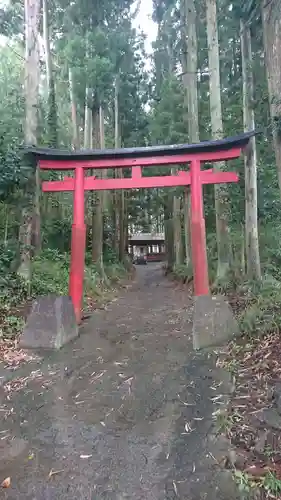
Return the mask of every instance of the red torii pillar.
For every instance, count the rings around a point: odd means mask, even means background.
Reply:
[[[75,315],[78,323],[82,322],[81,321],[82,303],[83,295],[84,270],[85,260],[86,230],[84,208],[84,170],[82,166],[75,168],[75,181],[73,205],[73,218],[71,242],[71,257],[69,283],[69,294],[72,299]]]
[[[243,147],[234,147],[224,151],[193,153],[186,153],[178,155],[137,158],[83,160],[83,156],[77,160],[68,159],[67,161],[47,159],[39,159],[40,168],[64,170],[75,169],[75,178],[66,178],[62,181],[47,181],[42,183],[42,190],[45,192],[74,191],[73,206],[73,218],[71,248],[71,263],[70,268],[69,291],[73,304],[77,321],[80,324],[82,306],[85,252],[86,230],[84,216],[84,190],[101,190],[134,189],[160,187],[191,186],[191,240],[194,277],[194,292],[195,296],[209,295],[208,267],[206,246],[205,223],[203,205],[202,185],[208,184],[238,182],[238,175],[232,172],[217,172],[212,169],[201,171],[201,162],[221,161],[239,157]],[[180,171],[175,175],[147,177],[142,176],[141,166],[181,164],[190,162],[190,172]],[[117,168],[132,167],[132,177],[119,179],[98,179],[94,176],[84,177],[84,168]]]
[[[208,264],[207,258],[206,239],[205,219],[204,215],[202,189],[201,172],[200,160],[194,160],[191,164],[191,238],[192,258],[194,282],[194,292],[196,296],[205,295],[209,293]]]

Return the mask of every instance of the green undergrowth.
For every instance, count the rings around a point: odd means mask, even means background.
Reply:
[[[13,249],[9,248],[4,248],[0,260],[0,338],[13,338],[21,331],[24,323],[24,319],[31,301],[35,297],[49,294],[68,295],[68,290],[70,259],[69,254],[47,249],[42,252],[41,255],[35,258],[32,264],[32,272],[31,293],[29,296],[27,284],[17,273],[11,271],[11,264],[14,258]],[[98,270],[91,262],[91,257],[87,255],[85,268],[84,281],[84,306],[103,299],[111,290],[117,286],[119,281],[126,278],[130,271],[130,267],[129,262],[123,265],[115,260],[113,256],[104,263],[104,272],[102,275]]]
[[[241,331],[246,334],[251,334],[264,335],[271,332],[281,330],[281,282],[276,279],[272,276],[268,275],[259,282],[245,283],[238,288],[238,295],[245,303],[245,309],[240,313],[239,318]]]
[[[47,250],[34,260],[33,266],[32,289],[31,287],[32,296],[44,295],[52,293],[60,295],[67,295],[68,291],[68,286],[70,262],[70,256],[66,253],[62,254],[53,250]],[[90,263],[90,257],[87,255],[84,276],[84,293],[85,297],[90,296],[100,295],[103,290],[125,277],[127,272],[124,266],[117,262],[109,262],[104,263],[104,275],[100,273],[96,266]]]
[[[258,440],[259,432],[254,419],[247,416],[247,412],[252,415],[263,406],[267,407],[272,401],[271,390],[276,375],[274,371],[278,353],[281,325],[281,253],[280,249],[281,225],[276,224],[260,228],[260,252],[262,272],[262,280],[246,280],[241,249],[241,238],[234,239],[235,247],[232,271],[223,280],[215,281],[212,288],[213,293],[221,293],[227,296],[237,318],[243,338],[230,344],[226,362],[223,366],[235,375],[233,380],[237,380],[234,396],[231,400],[227,411],[217,420],[218,432],[226,434],[230,437],[232,446],[237,450],[238,456],[241,450],[245,450],[246,461],[244,465],[236,464],[241,470],[233,469],[233,475],[242,497],[246,499],[263,498],[281,499],[281,483],[279,470],[274,468],[274,458],[278,453],[278,443],[276,449],[267,450],[266,446],[257,456],[253,444],[249,450],[248,443],[252,440]],[[247,385],[250,389],[247,410],[242,409],[243,405],[239,407],[240,398],[245,396],[244,389]],[[250,465],[257,471],[252,475]],[[273,442],[279,443],[276,434]],[[265,431],[271,433],[270,429],[265,426]],[[268,360],[263,364],[263,356]],[[276,340],[271,347],[272,338]]]
[[[281,282],[270,275],[264,275],[261,281],[233,281],[229,279],[213,288],[213,293],[221,293],[227,295],[229,299],[238,320],[242,334],[255,335],[263,335],[281,330]]]
[[[184,283],[190,282],[192,279],[193,275],[192,266],[188,266],[185,264],[182,264],[178,265],[174,265],[172,272],[172,274],[173,278]]]
[[[245,279],[245,271],[243,235],[240,228],[232,230],[232,267],[228,275],[221,279],[217,279],[217,252],[216,233],[207,233],[207,248],[209,272],[209,278],[212,293],[226,295],[229,299],[239,322],[242,333],[247,335],[263,335],[281,330],[281,225],[277,223],[259,227],[260,252],[262,271],[262,281],[250,281]],[[183,264],[174,267],[171,274],[174,279],[184,282],[192,281],[192,268]]]
[[[248,473],[236,470],[234,473],[234,478],[237,485],[240,493],[244,499],[249,499],[260,498],[262,495],[258,495],[258,491],[262,489],[266,495],[261,497],[276,499],[280,498],[281,492],[281,481],[277,477],[275,473],[269,471],[265,476],[257,479],[253,477]]]
[[[246,335],[265,335],[269,333],[281,331],[281,249],[280,245],[281,235],[281,224],[269,224],[259,229],[260,254],[262,271],[262,279],[258,281],[245,280],[244,262],[242,262],[243,248],[241,250],[242,235],[238,232],[232,233],[233,249],[233,262],[232,269],[228,276],[218,282],[213,279],[212,292],[226,294],[229,298],[240,325],[241,332]],[[210,274],[214,276],[215,272],[214,263]]]

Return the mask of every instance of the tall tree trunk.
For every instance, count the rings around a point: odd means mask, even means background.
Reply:
[[[97,254],[96,247],[96,208],[98,200],[98,192],[93,191],[92,194],[92,259],[95,263]],[[93,147],[97,150],[100,146],[100,142],[99,119],[99,112],[97,108],[93,108],[92,112],[93,134]],[[95,176],[99,176],[99,172],[95,170],[93,173]]]
[[[96,265],[103,279],[105,278],[103,259],[103,224],[104,196],[104,192],[99,190],[96,194],[96,200],[95,209],[93,217],[93,224],[92,247],[92,253],[93,261]],[[102,106],[100,106],[99,111],[99,126],[100,148],[103,149],[105,145],[104,124],[104,110]],[[104,174],[101,170],[100,177],[102,178]]]
[[[119,257],[120,263],[124,261],[126,246],[126,234],[127,230],[126,228],[125,207],[125,191],[121,189],[120,194],[120,199],[119,214],[120,226],[119,251]],[[121,171],[120,174],[120,178],[123,178],[123,171]]]
[[[174,229],[172,217],[173,211],[173,197],[172,193],[168,193],[166,197],[166,201],[164,209],[164,217],[165,239],[165,243],[167,263],[167,270],[172,272],[174,261]]]
[[[197,41],[196,18],[196,9],[194,0],[185,0],[185,12],[187,27],[187,64],[186,87],[188,111],[188,123],[189,141],[192,143],[199,143],[199,136],[198,102],[198,52]]]
[[[91,90],[88,86],[86,89],[85,96],[85,105],[84,126],[84,149],[90,148],[91,138],[91,132],[92,128],[91,124],[92,116],[91,101],[90,103],[91,97]]]
[[[207,28],[208,48],[209,70],[210,102],[211,119],[212,135],[213,139],[221,139],[223,135],[222,111],[221,102],[220,73],[219,46],[218,40],[217,13],[216,0],[206,0],[207,14]],[[218,253],[218,258],[217,279],[225,277],[229,270],[231,261],[231,246],[229,229],[228,225],[229,203],[228,191],[226,185],[215,185],[216,228]],[[215,163],[216,170],[224,170],[224,162]]]
[[[188,70],[187,65],[187,34],[186,25],[185,4],[185,0],[181,0],[181,20],[182,28],[181,32],[182,48],[182,57],[181,64],[182,62],[183,80],[183,84],[185,92],[184,95],[184,104],[187,111],[184,114],[184,122],[188,129],[189,122],[188,115],[188,102],[189,98],[188,96],[187,73]],[[185,263],[187,267],[190,266],[191,260],[191,250],[190,227],[190,190],[187,186],[184,190],[183,203],[184,219],[184,237],[185,245],[184,249],[185,251]],[[190,136],[187,140],[191,141]]]
[[[261,279],[261,270],[259,250],[258,228],[257,209],[257,161],[255,136],[250,141],[246,150],[244,159],[245,163],[245,230],[246,238],[246,264],[247,274],[250,279]],[[244,131],[254,130],[255,124],[253,104],[254,100],[254,91],[252,65],[252,59],[251,36],[250,28],[241,20],[240,22],[241,36],[242,73],[243,75],[243,105]]]
[[[48,105],[47,128],[47,133],[49,146],[54,148],[58,146],[58,125],[56,100],[55,89],[55,82],[53,70],[51,51],[50,44],[49,21],[48,0],[42,0],[43,4],[43,34],[45,50],[46,70],[47,81],[48,95]]]
[[[4,241],[4,246],[6,247],[8,243],[8,238],[9,220],[9,207],[8,205],[4,205],[5,207],[5,219],[4,234],[3,243]]]
[[[171,224],[173,228],[171,235],[173,234],[173,252],[170,252],[171,256],[173,256],[173,262],[176,266],[182,263],[182,256],[183,254],[182,249],[181,226],[181,212],[180,214],[181,200],[178,195],[174,195],[171,201],[172,213],[172,217],[169,222],[167,221],[168,226],[168,231],[170,231],[169,225]],[[174,61],[172,44],[171,29],[171,20],[167,18],[167,26],[166,24],[168,42],[167,47],[169,70],[169,74],[171,78],[174,71]],[[177,169],[176,168],[172,168],[170,173],[175,174]]]
[[[265,55],[268,83],[271,116],[273,131],[273,139],[276,161],[279,183],[280,193],[281,191],[281,75],[280,71],[281,65],[281,7],[280,0],[262,0],[262,14],[264,41]]]
[[[120,215],[119,198],[119,194],[117,190],[113,194],[114,218],[114,247],[117,256],[119,252],[120,230]],[[120,141],[119,118],[119,83],[117,75],[115,82],[114,107],[114,136],[115,142],[114,140],[115,149],[118,149],[120,146]],[[119,177],[119,172],[116,168],[114,174],[116,179]]]
[[[71,67],[69,67],[69,88],[70,98],[71,108],[72,130],[72,145],[73,149],[79,149],[80,145],[79,142],[79,131],[77,119],[77,112],[75,96],[74,91],[73,72]]]
[[[183,7],[184,11],[184,18],[186,29],[186,47],[187,51],[186,64],[185,91],[188,110],[188,127],[189,143],[197,143],[200,141],[199,134],[198,100],[198,57],[197,34],[196,24],[197,20],[197,14],[194,0],[182,0],[184,3]],[[189,237],[190,229],[190,189],[186,188],[184,199],[184,212],[186,217],[185,226],[186,265],[190,265],[191,257]]]
[[[38,118],[39,76],[39,36],[40,14],[41,3],[40,0],[25,0],[24,9],[25,7],[25,144],[33,146],[37,144]],[[26,194],[25,205],[22,211],[22,219],[19,232],[20,254],[20,263],[18,271],[30,284],[31,278],[31,254],[32,236],[34,236],[34,244],[37,249],[40,249],[40,187],[39,170],[37,166],[34,182],[28,185],[28,191]],[[31,234],[34,230],[34,235]]]
[[[174,229],[174,262],[177,266],[181,264],[182,264],[182,244],[181,221],[181,201],[180,197],[174,195],[173,200],[173,207]]]
[[[191,264],[191,241],[190,236],[191,232],[190,221],[190,190],[187,188],[185,188],[184,195],[183,203],[184,217],[184,224],[185,246],[185,263],[188,268]]]
[[[121,262],[124,260],[125,252],[126,241],[125,222],[125,194],[124,190],[115,191],[115,248]],[[121,144],[120,124],[119,117],[119,95],[120,79],[120,75],[118,74],[115,80],[115,94],[114,103],[115,125],[115,147],[116,149],[120,148]],[[123,169],[115,169],[115,176],[118,178],[123,178]]]

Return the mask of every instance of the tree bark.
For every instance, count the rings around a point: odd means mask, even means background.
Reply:
[[[187,106],[188,110],[188,127],[189,143],[197,143],[200,141],[199,134],[198,100],[198,57],[197,34],[196,24],[197,20],[197,14],[194,0],[183,0],[184,18],[186,29],[186,47],[187,53],[186,57],[185,70],[186,75],[184,79]],[[191,261],[190,242],[189,233],[190,235],[190,189],[186,188],[184,196],[185,231],[186,266],[190,265]]]
[[[8,205],[4,205],[5,207],[5,219],[4,234],[3,243],[4,241],[4,246],[6,247],[8,243],[8,238],[9,220],[9,207]]]
[[[219,46],[218,39],[217,16],[217,11],[216,0],[206,0],[207,16],[207,30],[208,48],[209,70],[210,104],[211,119],[212,135],[213,139],[221,139],[223,135],[222,111],[221,102],[220,73]],[[230,268],[231,258],[231,246],[228,222],[229,206],[229,200],[227,186],[223,185],[215,185],[216,230],[217,236],[218,257],[217,278],[219,279],[225,277]],[[216,170],[224,170],[224,162],[217,162],[215,165]]]
[[[88,86],[86,89],[85,96],[85,106],[84,127],[84,149],[90,148],[91,138],[91,132],[92,126],[91,128],[92,113],[90,100],[91,98],[91,90]]]
[[[50,43],[49,13],[48,8],[48,0],[42,0],[43,4],[43,34],[45,50],[46,74],[47,78],[48,100],[47,132],[49,146],[54,148],[58,146],[58,131],[56,98],[55,87],[55,81],[54,77]]]
[[[196,9],[194,0],[185,0],[185,12],[187,28],[187,64],[186,87],[188,111],[188,123],[189,141],[192,143],[199,143],[199,129],[198,106],[198,52],[197,41],[196,18]]]
[[[114,191],[113,194],[114,218],[114,247],[117,256],[119,253],[120,229],[120,217],[119,196],[118,191]],[[119,85],[118,78],[117,76],[115,81],[114,108],[114,141],[115,149],[118,149],[120,146],[120,142],[119,119]],[[116,168],[114,174],[117,179],[119,176],[119,170]]]
[[[37,144],[38,119],[39,75],[39,32],[41,4],[40,0],[25,0],[24,8],[25,14],[25,143],[29,146],[33,146]],[[18,271],[30,284],[31,278],[31,247],[33,242],[36,249],[40,249],[40,187],[39,170],[37,166],[36,171],[35,179],[29,184],[29,188],[26,194],[25,204],[21,216],[22,220],[19,232],[20,254],[20,263]]]
[[[191,265],[191,243],[190,236],[191,232],[190,223],[190,189],[189,191],[187,187],[184,192],[184,198],[183,202],[184,212],[184,224],[185,246],[185,263],[187,267]]]
[[[180,197],[176,196],[174,196],[173,201],[173,207],[174,229],[174,261],[176,266],[182,264],[182,245],[181,222],[181,201]]]
[[[250,141],[246,150],[244,159],[245,167],[245,224],[246,246],[246,263],[247,275],[249,279],[261,279],[261,270],[259,250],[258,225],[257,212],[257,166],[256,143],[254,136]],[[240,24],[242,65],[243,85],[243,107],[244,131],[254,130],[255,126],[255,122],[253,105],[254,99],[254,91],[252,65],[252,59],[251,36],[250,28],[241,19]]]
[[[80,145],[79,136],[79,131],[77,119],[77,112],[75,96],[74,91],[73,72],[71,67],[69,67],[69,86],[70,98],[71,108],[72,130],[72,145],[73,149],[79,149]]]
[[[48,4],[47,0],[42,0],[43,6],[43,33],[44,43],[45,53],[46,73],[47,79],[48,93],[50,89],[50,82],[52,78],[52,63],[50,46],[49,27],[49,21]]]
[[[167,194],[166,202],[164,210],[164,216],[165,238],[165,243],[167,262],[167,270],[172,272],[174,261],[174,230],[172,217],[173,209],[173,196],[171,192]]]
[[[104,195],[104,191],[97,191],[95,199],[95,208],[93,216],[93,224],[92,247],[92,253],[93,261],[96,265],[101,275],[104,280],[105,276],[103,258],[103,227]],[[99,111],[99,126],[100,148],[103,149],[105,145],[104,124],[104,110],[102,106],[100,106]],[[100,176],[102,179],[103,173],[101,170]]]
[[[119,191],[115,191],[114,201],[115,207],[115,245],[116,253],[118,254],[120,262],[124,261],[125,253],[126,242],[125,221],[125,193],[123,189]],[[119,98],[120,78],[119,74],[116,75],[115,84],[114,110],[115,120],[115,148],[117,149],[121,147],[121,139],[119,115]],[[118,178],[123,178],[123,169],[115,169],[115,176]]]
[[[96,214],[97,200],[98,192],[93,191],[92,194],[92,259],[95,263],[97,256],[98,250],[96,250],[96,237],[97,239],[96,230]],[[99,112],[97,109],[93,109],[92,112],[93,134],[93,147],[97,150],[100,146],[100,142],[99,119]],[[96,171],[92,173],[97,176],[100,174]]]
[[[268,85],[270,104],[270,110],[272,123],[273,141],[278,175],[280,194],[281,196],[281,75],[280,71],[281,65],[281,7],[280,0],[262,0],[262,14],[264,41],[266,67],[267,73]]]

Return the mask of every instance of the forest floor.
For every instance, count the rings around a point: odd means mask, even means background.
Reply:
[[[235,389],[230,399],[227,411],[217,416],[220,430],[230,440],[234,450],[233,464],[237,481],[243,494],[249,494],[254,491],[259,493],[259,498],[270,498],[281,499],[281,389],[280,334],[277,327],[276,331],[260,336],[252,336],[246,335],[229,344],[226,350],[220,352],[220,359],[219,366],[224,367],[232,373]],[[243,299],[239,302],[239,297],[232,297],[233,307],[238,313],[245,307]]]
[[[80,337],[61,351],[52,355],[30,373],[29,364],[18,386],[16,378],[2,386],[0,397],[1,420],[0,425],[0,483],[4,481],[0,497],[11,500],[23,498],[27,500],[102,499],[167,500],[177,499],[196,500],[229,500],[237,498],[237,489],[230,470],[225,470],[224,463],[229,451],[229,441],[217,435],[214,416],[219,408],[226,408],[232,381],[226,371],[216,366],[218,358],[216,354],[194,352],[192,346],[192,300],[190,291],[185,287],[177,286],[163,276],[162,266],[152,264],[138,267],[136,276],[129,289],[122,289],[116,298],[103,309],[96,310],[90,320],[83,325]]]
[[[8,308],[4,306],[0,307],[0,330],[4,334],[3,338],[0,335],[0,383],[7,379],[14,378],[14,372],[23,367],[26,363],[40,361],[38,356],[33,355],[29,352],[19,348],[18,345],[19,332],[23,326],[31,309],[32,299],[28,300],[23,300],[19,305]],[[130,273],[127,273],[126,278],[118,279],[115,283],[111,283],[109,287],[104,287],[100,289],[99,294],[89,294],[85,297],[83,315],[87,318],[92,311],[98,309],[103,309],[105,305],[115,298],[120,289],[129,287],[134,275],[133,269]],[[9,330],[8,335],[4,335],[9,321]],[[12,333],[14,327],[15,334]]]

